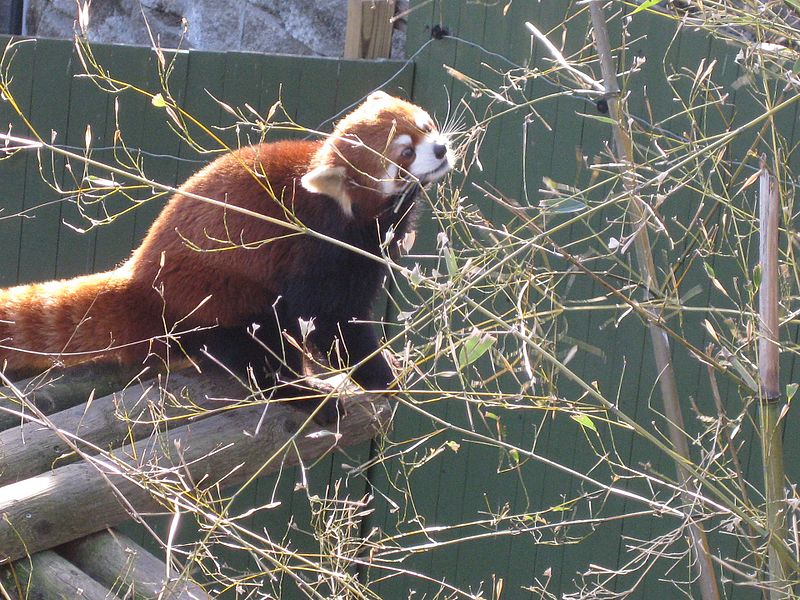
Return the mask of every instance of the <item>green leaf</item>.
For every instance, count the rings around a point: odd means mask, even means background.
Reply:
[[[757,264],[754,268],[753,273],[753,277],[754,291],[759,291],[762,278],[762,274],[761,265]]]
[[[800,10],[800,1],[796,0],[785,0],[786,3],[792,7],[797,10]]]
[[[167,104],[162,94],[158,93],[152,97],[151,101],[152,105],[159,108],[163,108],[167,106]]]
[[[637,8],[632,11],[631,15],[635,14],[641,11],[646,10],[659,3],[662,0],[646,0],[640,4]]]
[[[490,349],[496,340],[489,334],[482,335],[479,331],[475,331],[466,338],[462,344],[457,356],[459,368],[461,369],[474,362]]]
[[[592,430],[592,431],[597,432],[596,427],[591,418],[587,415],[582,413],[578,413],[570,416],[573,420],[580,424],[581,426]]]
[[[753,393],[757,393],[759,386],[747,368],[734,354],[728,357],[729,362],[736,372],[750,389]]]
[[[415,287],[419,285],[423,280],[423,276],[419,264],[415,264],[414,268],[408,273],[408,277],[411,284]]]
[[[564,214],[580,212],[584,211],[588,206],[580,200],[568,198],[547,198],[540,201],[540,207],[543,211],[558,214]]]
[[[796,383],[791,383],[786,386],[786,398],[787,402],[790,402],[796,393],[798,389],[799,385]]]
[[[456,259],[453,251],[449,246],[444,249],[445,260],[448,274],[452,276],[458,273],[458,267]]]
[[[509,454],[511,458],[514,465],[519,465],[520,461],[520,457],[519,452],[515,449],[509,449]]]
[[[617,123],[614,119],[605,116],[583,113],[576,113],[580,116],[615,126]]]

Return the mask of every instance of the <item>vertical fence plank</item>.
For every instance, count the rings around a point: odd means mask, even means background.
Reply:
[[[141,208],[122,195],[106,201],[107,208],[114,216],[113,226],[101,227],[97,233],[97,241],[93,269],[98,271],[112,268],[128,257],[135,244],[136,221]],[[149,99],[133,90],[126,90],[109,98],[108,109],[105,117],[106,147],[114,144],[114,132],[118,122],[119,128],[126,141],[134,147],[140,146],[146,113],[153,109]],[[144,48],[118,45],[110,48],[105,67],[115,79],[142,88],[148,76],[149,65],[148,58],[149,50]],[[104,158],[110,165],[119,166],[113,151],[104,153]],[[119,108],[115,112],[115,104]]]
[[[5,156],[0,163],[3,175],[0,179],[0,254],[3,262],[0,271],[0,286],[9,286],[18,283],[19,259],[23,218],[19,214],[24,207],[25,189],[25,175],[28,160],[35,160],[30,151],[17,151],[13,156]],[[6,49],[4,63],[14,75],[9,87],[13,99],[25,115],[29,115],[33,81],[35,44],[33,40],[15,41],[13,47],[8,46],[12,39],[3,35],[0,39],[0,46]],[[30,137],[22,120],[11,107],[8,101],[0,100],[0,130],[21,137]]]
[[[106,151],[96,149],[110,143],[106,134],[106,116],[110,99],[109,94],[101,90],[90,79],[79,77],[83,72],[83,68],[73,49],[69,85],[66,90],[68,103],[66,132],[62,141],[70,152],[83,155],[86,149],[87,125],[89,129],[92,157],[103,161],[107,155]],[[78,208],[78,198],[73,195],[63,203],[60,216],[62,224],[70,224],[60,228],[56,253],[56,277],[65,278],[92,272],[97,234],[96,229],[84,233],[76,230],[90,226],[85,214],[95,218],[101,213],[98,204],[85,205],[86,198],[81,198],[82,210]],[[63,189],[75,191],[83,185],[84,164],[77,160],[67,159],[59,180]],[[109,57],[108,48],[104,47],[97,50],[97,57],[107,64]],[[92,174],[105,177],[105,173],[99,174],[91,170]]]
[[[60,230],[59,218],[62,202],[51,188],[53,173],[60,174],[63,167],[63,159],[42,153],[38,162],[33,154],[26,163],[24,208],[29,211],[30,218],[24,219],[21,234],[19,279],[23,282],[52,279],[56,272],[56,253],[52,250],[57,247]],[[63,143],[66,137],[68,94],[71,71],[71,49],[58,40],[38,39],[36,43],[33,66],[34,74],[29,117],[43,139],[49,142],[55,133],[56,143]]]
[[[140,113],[141,124],[134,135],[128,134],[127,141],[134,149],[134,154],[141,162],[145,176],[152,181],[167,184],[182,184],[181,167],[186,167],[186,172],[190,173],[200,168],[204,163],[184,154],[188,152],[187,145],[170,127],[170,120],[165,110],[154,107],[149,97],[137,95],[127,99],[131,109],[141,108],[141,113],[135,110],[129,110],[126,118],[133,118]],[[147,65],[141,81],[144,91],[150,94],[162,93],[166,97],[171,97],[181,106],[188,106],[193,99],[188,92],[188,72],[190,59],[193,54],[185,51],[164,51],[165,61],[169,66],[169,76],[166,82],[167,90],[163,89],[162,76],[159,71],[159,59],[153,51],[148,51],[146,56],[140,59]],[[153,198],[153,190],[147,189],[136,195],[137,199],[146,201],[133,212],[134,224],[134,246],[138,245],[169,198],[169,194],[158,192],[158,197]],[[206,74],[207,81],[213,81],[213,71]]]

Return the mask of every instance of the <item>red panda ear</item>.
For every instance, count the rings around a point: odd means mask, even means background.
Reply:
[[[347,178],[346,168],[342,166],[327,166],[323,165],[315,168],[301,177],[301,185],[307,190],[313,193],[323,194],[334,198],[340,205],[344,213],[348,216],[352,216],[352,204],[345,185]]]
[[[388,93],[379,90],[372,93],[367,97],[367,101],[382,100],[386,100],[391,98]]]

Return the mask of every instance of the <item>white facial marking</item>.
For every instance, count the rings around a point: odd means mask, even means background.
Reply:
[[[397,165],[393,163],[390,163],[387,168],[386,175],[379,181],[379,190],[386,195],[391,195],[398,192],[400,189],[402,182],[397,179],[399,169]]]
[[[396,147],[402,147],[410,145],[412,143],[412,139],[410,135],[406,134],[402,134],[393,139],[392,145]]]
[[[433,122],[431,117],[424,111],[421,110],[416,113],[415,118],[415,123],[420,130],[427,131],[431,130]]]
[[[438,132],[434,131],[423,138],[422,142],[417,145],[416,150],[416,157],[407,170],[422,183],[429,183],[439,178],[452,168],[453,158],[447,139]],[[443,157],[436,157],[436,146],[445,146],[446,151]]]

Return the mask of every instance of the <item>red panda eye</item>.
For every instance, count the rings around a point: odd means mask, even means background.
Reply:
[[[401,153],[402,158],[410,159],[415,156],[415,150],[413,146],[408,146],[410,147],[406,147]]]

